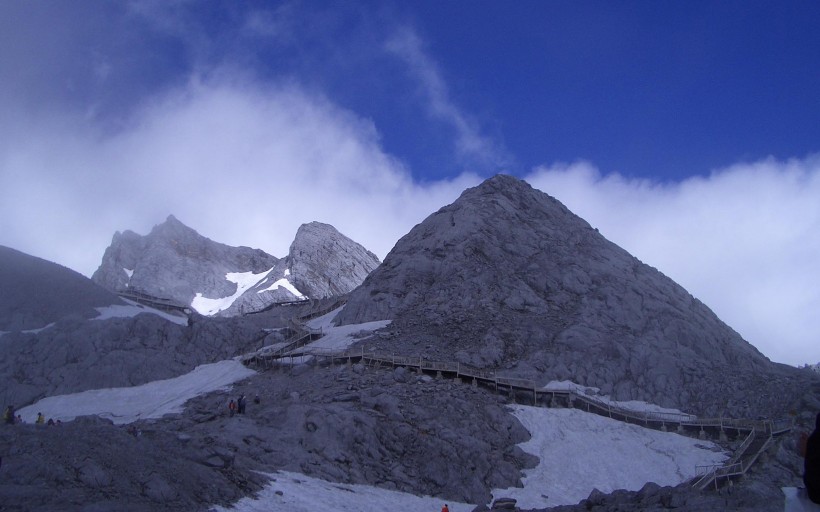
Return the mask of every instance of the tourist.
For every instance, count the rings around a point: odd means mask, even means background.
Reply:
[[[806,445],[804,481],[809,498],[815,503],[820,504],[820,413],[817,414],[815,430],[809,437]]]

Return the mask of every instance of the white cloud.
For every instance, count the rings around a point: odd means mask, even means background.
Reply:
[[[627,179],[617,174],[603,175],[590,163],[560,164],[534,169],[526,179],[534,186],[561,200],[571,210],[588,221],[604,235],[646,263],[658,268],[704,302],[721,318],[772,360],[794,364],[820,361],[820,319],[816,312],[820,310],[820,191],[820,157],[815,155],[802,160],[779,161],[772,159],[740,164],[716,171],[707,177],[693,177],[678,183],[661,183]]]
[[[115,230],[131,229],[143,234],[171,213],[206,236],[224,243],[257,247],[284,257],[299,225],[314,220],[330,223],[383,258],[398,238],[432,212],[455,199],[464,188],[478,183],[478,177],[466,174],[451,180],[416,185],[402,163],[383,152],[373,124],[293,85],[264,86],[250,81],[195,81],[144,106],[125,129],[113,135],[100,135],[84,118],[30,118],[13,139],[5,139],[0,152],[0,243],[61,263],[89,275],[95,270]]]
[[[484,168],[497,169],[509,165],[512,159],[500,143],[485,135],[476,121],[456,106],[451,98],[446,84],[437,65],[424,51],[422,41],[412,29],[406,27],[396,31],[386,44],[387,51],[395,55],[405,63],[409,73],[418,83],[421,94],[426,100],[425,105],[431,117],[449,124],[456,132],[455,149],[462,162],[468,165],[478,165]]]

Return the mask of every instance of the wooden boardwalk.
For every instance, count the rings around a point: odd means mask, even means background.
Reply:
[[[691,483],[698,489],[715,488],[745,473],[776,438],[790,431],[792,427],[792,420],[757,420],[724,418],[703,418],[685,413],[642,411],[625,408],[602,398],[584,394],[572,389],[555,389],[539,387],[535,381],[498,375],[492,371],[478,369],[456,362],[431,361],[420,357],[367,352],[363,349],[342,351],[309,346],[311,339],[309,333],[277,350],[266,353],[262,351],[245,356],[242,361],[247,365],[263,369],[311,358],[319,365],[349,364],[358,363],[370,366],[403,367],[419,373],[433,374],[440,378],[450,378],[476,386],[482,386],[507,395],[514,402],[529,403],[536,406],[576,408],[617,420],[663,431],[674,430],[681,434],[705,438],[709,435],[725,440],[744,437],[744,441],[727,462],[719,466],[703,466],[696,468],[698,475]]]

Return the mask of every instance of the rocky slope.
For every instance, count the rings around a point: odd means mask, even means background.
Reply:
[[[527,432],[490,391],[411,374],[403,370],[374,370],[359,366],[318,369],[302,366],[290,373],[272,372],[252,377],[230,392],[218,392],[192,400],[183,415],[136,425],[143,433],[137,438],[128,435],[126,426],[117,427],[102,420],[80,419],[59,427],[0,426],[0,446],[3,456],[0,490],[3,510],[84,510],[183,511],[206,510],[210,504],[228,504],[257,489],[265,478],[256,471],[289,470],[337,482],[366,484],[465,501],[486,502],[491,488],[516,485],[522,468],[534,465],[536,460],[514,445],[527,439]],[[239,393],[261,396],[261,404],[249,403],[246,414],[230,418],[224,404]]]
[[[118,297],[76,272],[51,262],[31,256],[7,247],[0,246],[0,316],[0,331],[14,331],[38,329],[69,315],[75,315],[85,318],[96,317],[98,313],[94,308],[123,303]]]
[[[434,213],[402,238],[382,263],[351,296],[338,321],[345,324],[392,318],[392,339],[374,347],[493,369],[545,383],[551,380],[569,380],[595,387],[619,400],[637,399],[703,414],[766,415],[785,411],[783,397],[792,397],[802,386],[799,373],[769,361],[705,306],[673,281],[609,241],[555,199],[510,176],[499,175],[463,193],[458,200]]]
[[[165,222],[154,227],[148,235],[142,236],[130,231],[117,232],[105,253],[100,267],[92,277],[95,282],[115,292],[136,292],[173,301],[181,305],[189,305],[201,314],[230,316],[261,311],[272,304],[346,293],[360,284],[368,273],[379,264],[378,258],[358,244],[341,234],[331,226],[314,222],[300,227],[287,257],[280,259],[257,249],[226,246],[202,236],[170,215]]]
[[[289,266],[295,286],[311,297],[324,297],[342,295],[351,291],[361,284],[364,280],[380,263],[379,259],[364,247],[341,234],[331,225],[315,222],[301,225],[288,253]]]
[[[312,222],[300,226],[288,254],[271,273],[269,277],[250,289],[239,297],[223,314],[228,315],[256,312],[264,309],[273,303],[282,302],[298,297],[281,294],[289,287],[295,288],[302,297],[315,299],[346,294],[361,284],[369,273],[379,265],[379,259],[362,246],[338,232],[333,226],[317,222]]]
[[[243,247],[232,247],[212,241],[183,224],[173,216],[169,216],[166,221],[154,227],[150,233],[144,237],[130,231],[118,232],[114,235],[111,246],[106,250],[100,268],[92,275],[92,280],[109,289],[118,292],[136,291],[156,297],[168,299],[189,306],[197,295],[212,298],[229,297],[237,291],[237,284],[226,279],[228,273],[247,273],[260,274],[271,270],[280,260],[260,250]]]

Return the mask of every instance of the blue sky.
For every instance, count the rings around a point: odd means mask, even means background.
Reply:
[[[327,221],[383,258],[400,236],[465,189],[498,172],[515,174],[562,201],[612,240],[683,285],[771,358],[794,364],[820,361],[819,329],[820,272],[820,92],[820,5],[816,2],[601,2],[495,1],[232,2],[154,1],[4,2],[0,10],[0,242],[91,275],[116,229],[144,233],[171,213],[207,237],[234,245],[250,245],[283,257],[300,223]]]

